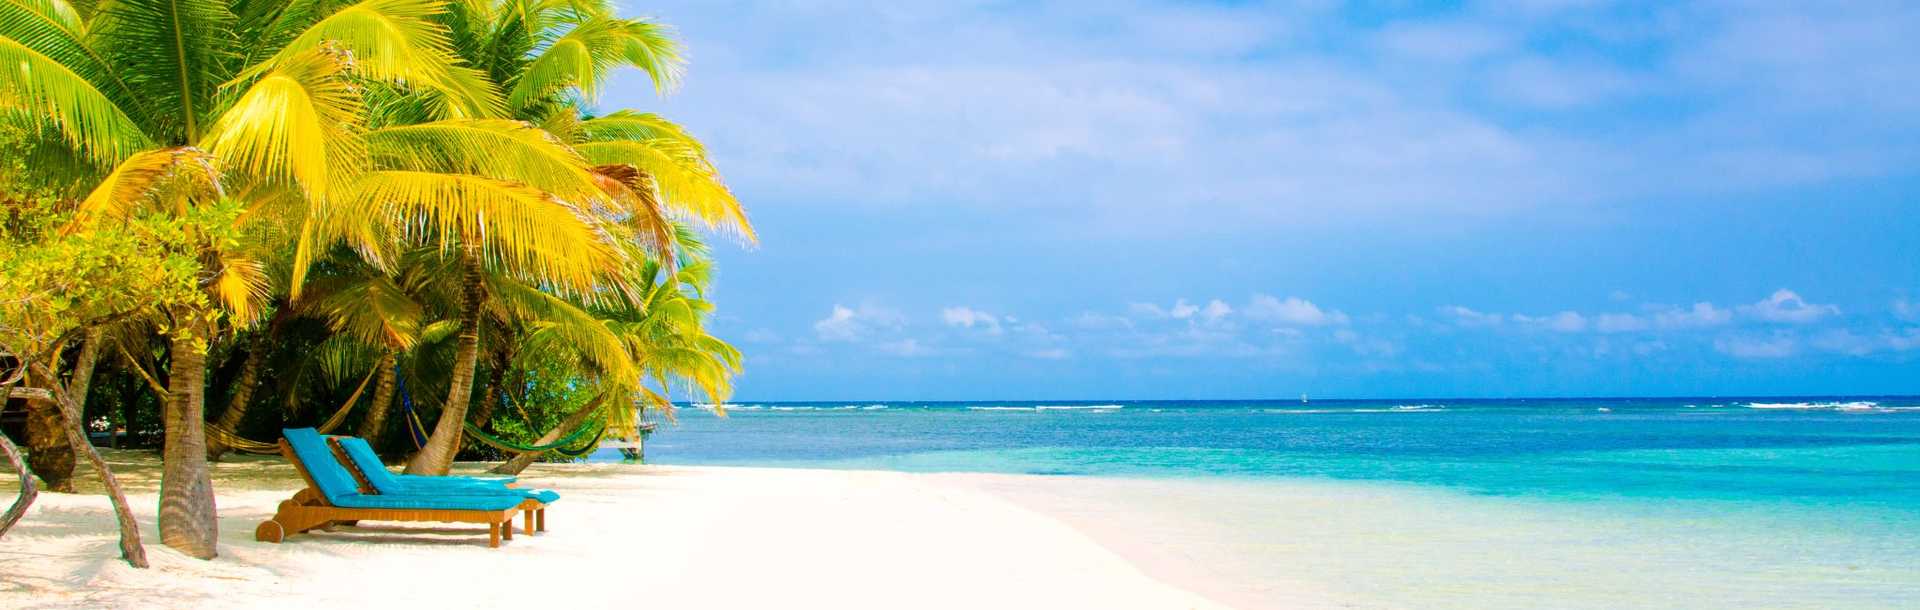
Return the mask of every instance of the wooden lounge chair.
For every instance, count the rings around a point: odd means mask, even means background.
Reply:
[[[546,507],[559,499],[560,495],[552,490],[511,487],[512,479],[476,478],[453,476],[418,476],[400,475],[389,472],[371,447],[364,439],[348,436],[334,436],[327,439],[336,451],[340,463],[348,466],[362,484],[362,490],[380,494],[461,495],[481,495],[504,494],[526,498],[532,503],[523,505],[525,525],[522,532],[545,532]]]
[[[351,473],[335,458],[325,441],[316,431],[307,428],[285,430],[286,436],[279,443],[282,453],[301,474],[308,486],[281,503],[274,517],[256,527],[256,541],[280,543],[288,536],[334,525],[350,525],[362,520],[389,521],[484,523],[489,526],[489,548],[497,548],[502,539],[512,540],[514,515],[538,503],[522,496],[501,494],[445,495],[406,494],[362,494]]]

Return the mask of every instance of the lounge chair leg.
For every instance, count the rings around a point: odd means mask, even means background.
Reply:
[[[490,531],[489,548],[498,548],[501,540],[501,527],[499,523],[490,523]]]
[[[541,532],[546,531],[545,524],[545,508],[541,508],[536,511],[537,529],[534,531]]]
[[[501,524],[502,533],[504,540],[511,541],[513,537],[514,524],[511,516]]]
[[[535,533],[535,511],[524,511],[524,525],[523,529],[526,533],[531,534]]]
[[[270,519],[260,523],[256,530],[256,540],[261,542],[280,543],[284,540],[286,533],[285,528],[279,523]]]

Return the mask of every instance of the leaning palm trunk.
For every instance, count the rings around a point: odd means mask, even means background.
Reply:
[[[101,342],[105,340],[100,330],[96,328],[87,330],[84,336],[82,348],[75,363],[66,391],[70,399],[84,410],[88,398],[92,376],[98,362]]]
[[[379,363],[380,371],[373,400],[368,412],[358,428],[357,435],[371,442],[376,442],[383,435],[396,387],[397,377],[395,367],[397,355],[389,352]]]
[[[491,351],[489,376],[482,399],[473,409],[473,422],[476,427],[485,428],[489,423],[501,399],[507,371],[513,357],[511,348]]]
[[[32,402],[28,407],[27,436],[30,452],[28,460],[31,468],[46,484],[48,492],[73,493],[72,475],[78,453],[60,428],[66,420],[60,413],[57,404],[50,402]],[[84,408],[93,371],[97,362],[101,338],[99,330],[88,330],[66,391],[72,401]],[[46,384],[57,383],[53,378],[40,380]]]
[[[216,424],[223,430],[237,433],[246,416],[252,395],[256,387],[260,370],[264,366],[268,343],[268,332],[264,330],[252,340],[241,372],[237,378],[228,405]],[[208,461],[217,461],[231,448],[217,436],[206,437],[206,453]]]
[[[210,559],[217,555],[217,525],[215,501],[208,469],[204,429],[204,407],[205,365],[210,339],[210,328],[203,311],[193,308],[182,308],[173,315],[178,324],[173,331],[171,352],[173,356],[164,420],[165,440],[158,521],[163,543],[195,558]]]
[[[26,461],[31,471],[43,481],[47,491],[59,493],[74,493],[72,480],[76,452],[63,428],[66,420],[55,403],[30,399],[28,403],[25,431],[28,453]],[[30,384],[37,386],[50,386],[51,380],[32,375]]]
[[[126,502],[124,493],[112,471],[98,452],[86,439],[80,427],[81,411],[64,389],[55,384],[51,386],[54,399],[65,425],[61,426],[75,450],[87,459],[101,479],[114,509],[119,529],[122,558],[138,569],[148,567],[137,524]],[[38,374],[49,378],[53,373],[43,365],[35,363],[33,367]]]
[[[461,261],[465,270],[466,282],[458,349],[447,399],[426,445],[409,462],[405,470],[408,474],[444,475],[448,472],[464,437],[464,425],[475,375],[479,345],[479,329],[485,292],[485,276],[477,246],[463,246]]]
[[[542,445],[555,442],[564,434],[568,434],[584,425],[599,412],[605,394],[597,396],[538,439],[534,445]],[[546,452],[523,452],[515,455],[489,471],[496,474],[517,475]]]

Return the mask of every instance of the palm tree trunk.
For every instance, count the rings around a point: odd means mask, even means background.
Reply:
[[[461,251],[461,262],[465,270],[466,282],[460,334],[454,368],[447,398],[426,446],[410,460],[404,472],[410,474],[446,475],[464,437],[463,426],[469,405],[479,351],[479,329],[485,294],[485,279],[478,245],[467,245]]]
[[[488,380],[481,401],[474,407],[473,420],[476,427],[486,428],[500,401],[506,371],[511,359],[511,350],[501,349],[490,352],[490,367]]]
[[[66,421],[56,403],[39,400],[28,400],[25,433],[28,451],[27,463],[31,471],[43,481],[47,491],[58,493],[75,493],[72,480],[75,463],[76,448],[71,445],[70,437],[63,429]],[[51,385],[52,381],[37,375],[29,375],[30,385],[38,387]]]
[[[250,341],[249,351],[235,385],[227,406],[216,425],[229,432],[237,433],[248,411],[252,395],[257,385],[258,375],[266,360],[268,330],[263,330]],[[217,462],[231,448],[218,437],[209,437],[205,439],[207,460]]]
[[[207,463],[204,423],[205,364],[211,338],[210,326],[202,312],[195,308],[182,308],[174,312],[175,327],[171,338],[172,370],[169,376],[168,399],[164,417],[165,439],[158,520],[162,542],[192,557],[210,559],[217,555],[218,528],[215,501]]]
[[[80,425],[81,410],[57,384],[52,387],[55,401],[64,420],[62,428],[68,437],[70,444],[87,459],[101,478],[115,512],[118,525],[122,558],[138,569],[148,567],[137,524],[126,502],[124,492],[108,465],[93,446],[86,441]],[[34,367],[41,376],[52,377],[52,372],[43,365],[35,363]]]
[[[541,436],[534,444],[539,445],[555,442],[565,434],[569,434],[583,425],[600,410],[601,404],[605,394],[597,396],[588,403],[573,413],[547,433]],[[517,475],[542,455],[544,451],[519,453],[489,471],[493,473],[502,474]]]
[[[357,431],[358,436],[377,446],[377,441],[384,433],[387,419],[395,391],[397,377],[395,369],[397,354],[389,353],[380,362],[381,369],[372,403],[366,416],[362,421]]]
[[[77,452],[71,445],[66,434],[61,428],[65,423],[57,404],[50,401],[33,401],[28,404],[27,439],[30,452],[28,462],[32,470],[45,482],[48,492],[74,493],[72,478]],[[66,393],[77,404],[84,408],[91,377],[98,359],[100,336],[99,330],[89,330],[85,335]],[[31,375],[36,381],[36,386],[57,383],[57,379]]]

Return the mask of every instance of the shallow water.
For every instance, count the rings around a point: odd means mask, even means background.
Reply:
[[[1201,585],[1242,605],[1261,606],[1260,583],[1283,582],[1328,590],[1361,607],[1920,607],[1920,398],[1843,397],[1815,399],[1612,399],[1480,401],[829,403],[738,404],[725,419],[691,408],[653,437],[647,448],[651,462],[1079,476],[1081,485],[1014,485],[1006,491],[1080,524],[1119,547],[1159,537],[1207,569]],[[1108,532],[1117,522],[1137,525],[1131,534]]]

